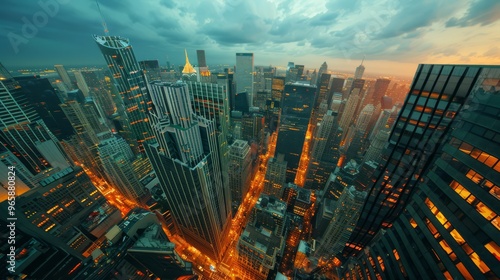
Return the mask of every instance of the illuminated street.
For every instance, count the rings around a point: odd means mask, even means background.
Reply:
[[[312,133],[314,129],[314,125],[310,123],[309,123],[304,142],[302,151],[296,176],[295,180],[295,184],[298,186],[303,187],[305,183],[307,173],[309,164],[310,162],[310,148],[312,145]]]

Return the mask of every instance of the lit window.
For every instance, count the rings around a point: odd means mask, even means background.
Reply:
[[[481,271],[482,273],[486,273],[490,271],[490,268],[481,260],[477,254],[477,253],[473,252],[470,256],[472,260]]]
[[[485,245],[485,247],[498,261],[500,261],[500,246],[499,246],[493,241],[492,241]]]
[[[464,277],[464,278],[469,279],[475,279],[472,276],[461,262],[459,262],[456,266],[457,268]]]

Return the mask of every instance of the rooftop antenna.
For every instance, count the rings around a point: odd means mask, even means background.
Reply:
[[[364,55],[362,60],[361,64],[362,66],[365,59],[366,55]]]
[[[102,23],[104,30],[105,35],[107,36],[109,35],[109,31],[107,27],[106,23],[101,10],[99,4],[97,0],[96,1],[96,2],[98,9],[99,12],[102,20]]]

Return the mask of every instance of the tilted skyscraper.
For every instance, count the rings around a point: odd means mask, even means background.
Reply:
[[[175,219],[185,240],[206,255],[218,261],[222,256],[223,251],[228,244],[225,240],[228,234],[231,217],[231,203],[229,186],[222,173],[227,163],[220,159],[219,146],[216,130],[215,120],[209,120],[194,113],[187,85],[183,82],[169,83],[154,82],[149,85],[151,90],[154,109],[152,113],[151,122],[157,141],[146,146],[146,152],[158,177],[170,208]]]
[[[344,268],[340,276],[347,279],[500,279],[500,216],[500,161],[500,66],[487,66],[419,65],[412,88],[392,136],[399,132],[401,118],[410,117],[410,121],[420,114],[424,118],[426,114],[433,112],[432,120],[454,117],[446,126],[436,123],[437,129],[443,131],[443,139],[434,145],[440,145],[436,157],[430,157],[433,163],[427,166],[428,171],[416,185],[414,194],[405,209],[385,233],[363,248],[357,257],[343,264]],[[412,112],[408,110],[409,107],[418,108]]]
[[[63,169],[69,166],[66,158],[62,152],[57,139],[49,130],[43,121],[34,109],[29,103],[19,83],[13,79],[8,71],[0,63],[0,144],[4,146],[21,161],[33,176],[49,170],[53,168]],[[22,176],[30,177],[27,174]]]
[[[380,229],[392,227],[395,220],[402,212],[425,174],[428,170],[440,146],[452,129],[450,125],[457,114],[462,108],[481,72],[479,67],[428,65],[420,65],[416,72],[414,80],[401,112],[391,133],[388,147],[382,156],[384,160],[379,168],[374,174],[374,184],[369,190],[369,194],[363,209],[355,231],[351,237],[347,246],[344,250],[344,255],[349,256],[357,253],[370,242]]]
[[[94,39],[101,51],[113,76],[117,88],[120,94],[122,103],[117,105],[119,113],[127,119],[121,125],[129,126],[127,130],[131,132],[134,139],[127,139],[134,151],[143,152],[143,142],[153,138],[150,125],[148,124],[149,118],[148,113],[151,101],[146,87],[145,80],[143,76],[143,72],[140,68],[128,39],[117,36],[100,36],[94,35]]]

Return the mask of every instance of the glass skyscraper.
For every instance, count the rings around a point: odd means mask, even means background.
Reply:
[[[294,182],[297,171],[308,127],[309,122],[315,102],[316,87],[297,83],[285,85],[283,98],[282,111],[276,148],[276,153],[285,154],[284,158],[287,163],[287,171],[286,182]]]
[[[125,136],[134,151],[143,151],[143,142],[153,138],[149,122],[148,112],[150,108],[150,98],[147,90],[143,72],[140,68],[128,39],[117,36],[100,36],[94,35],[94,39],[101,51],[112,74],[117,88],[120,94],[122,103],[117,105],[118,109],[118,113],[126,119],[121,125],[129,127],[124,130],[133,133]]]
[[[389,159],[370,193],[357,228],[343,253],[360,252],[344,264],[340,275],[346,279],[373,279],[381,277],[391,279],[498,279],[500,275],[500,216],[500,161],[500,66],[420,65],[418,69],[410,92],[390,138],[392,149]],[[399,168],[391,171],[391,165]]]
[[[253,97],[254,67],[254,58],[253,53],[236,53],[236,68],[234,76],[234,79],[236,83],[236,93],[238,94],[246,91],[247,93],[248,106],[253,106]]]

